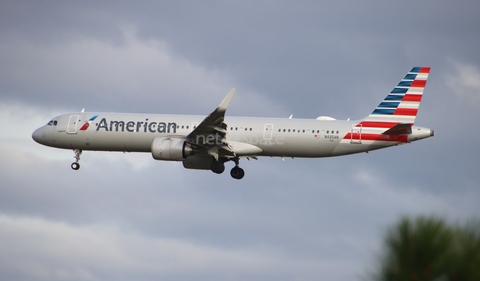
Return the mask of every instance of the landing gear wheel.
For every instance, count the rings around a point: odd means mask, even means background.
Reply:
[[[80,164],[76,162],[75,162],[71,164],[71,168],[74,170],[78,170],[80,168]]]
[[[245,173],[243,169],[237,166],[233,168],[232,169],[230,173],[230,174],[232,177],[232,178],[240,180],[241,179],[244,177]]]
[[[76,161],[71,164],[71,168],[74,170],[78,170],[80,168],[80,164],[78,163],[81,157],[82,151],[83,150],[78,149],[74,149],[75,156],[74,157]]]
[[[211,169],[213,173],[219,174],[223,173],[225,169],[225,166],[223,162],[217,161],[213,161],[211,165]]]

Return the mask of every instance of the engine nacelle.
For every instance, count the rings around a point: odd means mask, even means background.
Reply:
[[[193,155],[193,148],[184,139],[168,137],[158,137],[153,140],[151,147],[152,157],[157,160],[181,161],[185,159],[189,156]]]

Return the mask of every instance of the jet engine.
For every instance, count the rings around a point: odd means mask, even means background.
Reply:
[[[185,139],[169,137],[158,137],[153,140],[151,147],[152,157],[156,160],[161,160],[180,161],[185,159],[189,156],[193,155],[193,147],[185,141]]]

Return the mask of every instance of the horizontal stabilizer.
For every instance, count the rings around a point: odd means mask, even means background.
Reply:
[[[400,123],[382,133],[384,135],[408,135],[412,133],[411,124],[404,123]]]

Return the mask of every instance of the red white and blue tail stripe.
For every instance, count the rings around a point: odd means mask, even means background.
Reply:
[[[343,138],[353,143],[364,143],[383,142],[396,143],[407,142],[409,134],[411,134],[411,127],[414,124],[430,70],[430,67],[413,67],[397,85],[375,109],[372,113],[363,119],[357,124],[352,127],[352,131]]]
[[[430,67],[413,67],[389,94],[364,121],[372,121],[389,122],[414,124],[414,123],[422,97],[430,70]]]

